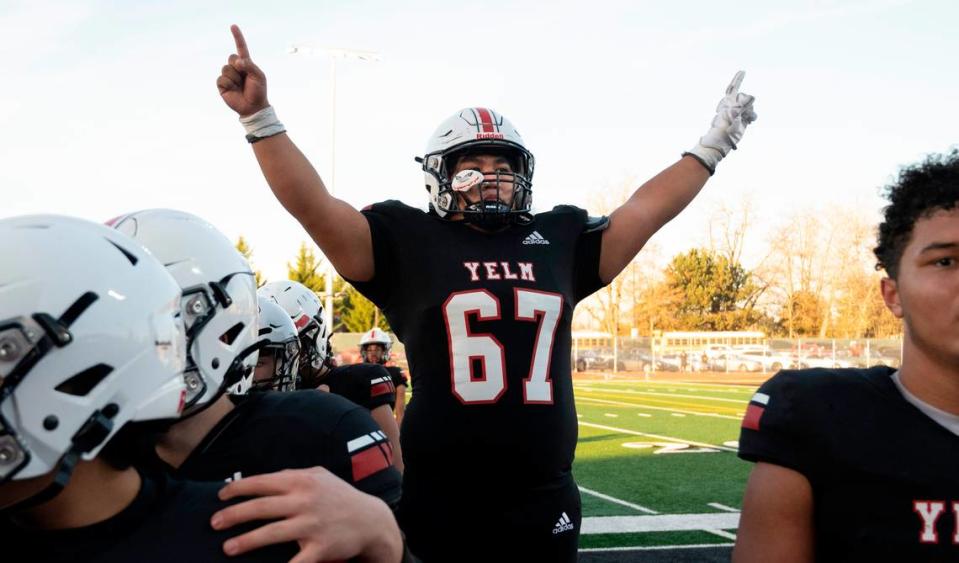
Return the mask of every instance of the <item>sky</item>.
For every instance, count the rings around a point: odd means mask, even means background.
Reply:
[[[88,1],[0,0],[0,131],[0,217],[37,213],[69,214],[99,221],[142,208],[178,208],[208,219],[232,239],[242,234],[253,248],[255,265],[271,279],[281,279],[305,234],[270,193],[234,114],[220,100],[214,81],[234,48],[228,25],[236,22],[244,31],[254,60],[267,74],[271,102],[293,138],[339,197],[358,207],[389,198],[426,208],[422,172],[413,160],[437,125],[464,106],[494,107],[514,123],[537,159],[534,208],[543,211],[563,202],[588,207],[595,198],[628,182],[636,186],[672,163],[704,133],[731,77],[739,68],[747,71],[742,91],[756,96],[757,120],[691,206],[652,239],[664,257],[704,243],[708,218],[718,205],[750,199],[757,213],[756,235],[747,240],[746,260],[759,253],[764,231],[795,210],[853,206],[878,217],[881,189],[903,165],[959,144],[959,73],[957,69],[959,3],[948,1],[833,1],[659,2],[595,0],[591,2],[321,1]],[[333,113],[331,59],[323,54],[289,54],[291,45],[376,51],[381,61],[336,60],[335,179],[333,183]]]

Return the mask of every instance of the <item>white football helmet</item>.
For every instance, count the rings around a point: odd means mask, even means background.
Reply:
[[[295,389],[298,376],[299,346],[298,332],[287,312],[271,299],[258,294],[259,314],[259,338],[265,342],[259,353],[260,362],[269,356],[273,361],[273,370],[269,377],[264,379],[252,378],[252,390],[264,390],[291,391]]]
[[[512,221],[527,223],[531,220],[532,192],[532,180],[534,169],[534,157],[527,149],[519,133],[509,120],[491,109],[474,107],[461,110],[443,122],[430,137],[427,144],[425,156],[415,159],[421,163],[430,200],[430,207],[440,218],[448,218],[451,214],[462,213],[465,220],[489,225],[502,224]],[[504,155],[511,163],[512,173],[496,173],[494,180],[488,173],[484,183],[495,183],[498,190],[501,183],[513,183],[513,200],[508,203],[498,197],[496,201],[487,200],[460,208],[458,190],[461,186],[454,185],[452,174],[458,159],[464,154],[478,154]]]
[[[184,406],[186,390],[182,375],[186,363],[185,332],[179,316],[180,289],[164,267],[139,244],[110,228],[80,219],[50,215],[35,215],[0,220],[0,351],[0,483],[58,472],[51,493],[64,486],[77,459],[92,460],[127,422],[178,418]]]
[[[390,357],[390,353],[392,346],[392,340],[388,334],[377,326],[362,335],[359,346],[362,359],[366,362],[370,361],[367,356],[367,349],[370,344],[380,344],[383,348],[383,353],[378,363],[385,363],[389,361]]]
[[[241,381],[257,363],[258,338],[256,286],[250,265],[227,238],[206,221],[194,215],[176,210],[156,209],[136,212],[113,219],[109,224],[142,244],[164,265],[182,289],[181,312],[187,332],[188,364],[185,377],[188,389],[187,414],[191,414],[213,402],[229,387]]]
[[[259,294],[275,302],[289,315],[298,331],[300,342],[300,353],[299,366],[301,385],[308,388],[315,388],[319,378],[327,374],[331,368],[330,338],[329,329],[324,320],[323,309],[319,299],[314,292],[299,282],[288,280],[280,280],[266,284],[259,290]]]

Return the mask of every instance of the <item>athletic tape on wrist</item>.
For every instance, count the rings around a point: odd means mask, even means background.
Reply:
[[[249,142],[253,143],[268,137],[270,137],[286,131],[284,125],[278,120],[275,112],[272,106],[268,106],[249,116],[239,118],[240,123],[244,126],[247,134],[246,137]]]

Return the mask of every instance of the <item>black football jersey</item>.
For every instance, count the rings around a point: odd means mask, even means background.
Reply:
[[[322,383],[328,385],[331,393],[342,396],[370,411],[383,405],[388,405],[392,406],[395,401],[395,389],[389,373],[384,367],[378,364],[361,363],[341,366],[334,368],[322,379]]]
[[[161,474],[144,478],[140,492],[130,505],[114,517],[90,526],[69,529],[46,531],[22,528],[0,518],[0,543],[4,549],[4,562],[59,563],[97,562],[102,563],[168,563],[172,561],[235,562],[265,562],[288,561],[299,551],[294,543],[267,547],[239,556],[227,556],[223,551],[223,542],[260,526],[265,522],[244,524],[224,531],[214,531],[209,522],[215,512],[237,501],[223,502],[216,495],[224,483],[198,483],[169,480]]]
[[[416,482],[469,482],[471,490],[480,495],[484,487],[499,492],[558,479],[570,471],[578,436],[570,368],[571,322],[575,304],[602,286],[598,271],[603,221],[591,230],[586,211],[565,205],[535,216],[533,223],[493,233],[479,231],[461,222],[450,222],[393,200],[363,210],[371,229],[375,266],[374,279],[352,284],[382,309],[405,348],[415,391],[405,412],[401,439],[406,467],[404,477]]]
[[[408,386],[409,384],[408,380],[406,376],[403,372],[401,368],[397,366],[385,366],[385,368],[389,373],[391,377],[393,382],[394,388],[402,386]]]
[[[816,561],[959,561],[959,438],[905,400],[891,377],[894,370],[883,366],[867,369],[816,369],[781,372],[761,386],[747,409],[739,444],[739,456],[747,460],[772,463],[801,472],[811,483],[814,497]]]
[[[223,481],[283,470],[322,466],[366,493],[379,497],[392,507],[397,506],[401,493],[401,476],[392,464],[392,449],[387,438],[365,409],[339,396],[312,390],[291,392],[266,392],[232,397],[237,407],[218,422],[178,469],[165,468],[178,478],[199,481]]]

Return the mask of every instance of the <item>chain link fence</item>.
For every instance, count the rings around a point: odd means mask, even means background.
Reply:
[[[901,364],[902,337],[877,339],[749,338],[728,336],[732,333],[681,333],[683,338],[649,337],[617,337],[591,333],[584,336],[574,336],[572,365],[575,371],[626,372],[652,373],[663,372],[716,372],[775,373],[781,369],[865,367],[879,365],[897,367]]]

